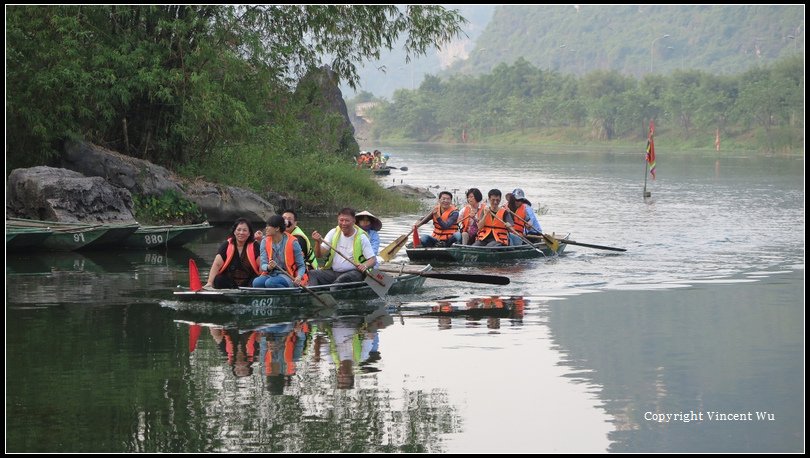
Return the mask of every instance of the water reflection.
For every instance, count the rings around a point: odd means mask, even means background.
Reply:
[[[490,296],[488,297],[473,297],[461,302],[455,302],[447,300],[440,300],[430,307],[429,311],[418,313],[417,317],[438,317],[438,329],[446,330],[453,328],[453,318],[457,318],[457,325],[462,324],[468,327],[480,326],[483,321],[488,329],[497,330],[501,328],[501,318],[508,318],[513,326],[522,322],[527,301],[522,296],[510,297]]]

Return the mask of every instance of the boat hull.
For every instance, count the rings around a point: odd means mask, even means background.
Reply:
[[[237,289],[208,290],[194,291],[184,288],[174,292],[174,299],[183,302],[211,302],[241,304],[253,307],[275,307],[320,304],[311,294],[299,288],[248,288],[244,287]],[[307,289],[318,295],[328,295],[337,300],[372,299],[378,297],[372,288],[364,282],[354,282],[348,283],[314,286]],[[426,278],[416,274],[391,275],[394,282],[388,292],[389,295],[414,293],[423,286]],[[432,268],[428,265],[421,271],[425,273]]]
[[[410,260],[414,262],[443,263],[456,263],[475,264],[509,262],[517,260],[554,256],[552,250],[543,242],[539,242],[532,245],[501,246],[493,247],[462,245],[453,245],[449,247],[415,248],[410,246],[405,249]],[[562,255],[567,245],[561,239],[557,253]]]

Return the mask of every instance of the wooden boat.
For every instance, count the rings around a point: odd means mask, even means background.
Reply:
[[[38,248],[44,240],[48,238],[54,232],[49,228],[31,228],[10,226],[6,224],[6,250],[10,252],[19,251]]]
[[[37,246],[32,245],[28,247],[31,249],[45,249],[59,251],[70,251],[79,249],[88,245],[105,234],[109,230],[102,225],[79,223],[73,223],[33,220],[18,218],[8,218],[6,221],[6,228],[12,228],[45,229],[51,232],[49,236],[41,240]]]
[[[454,244],[449,247],[413,248],[412,244],[406,245],[406,253],[410,260],[414,262],[447,263],[489,263],[508,262],[516,260],[555,256],[553,252],[544,241],[530,245],[526,244],[510,246],[501,246],[491,247]],[[562,238],[557,237],[560,241],[557,253],[558,255],[563,253],[567,244],[563,241],[568,238],[570,234]]]
[[[185,225],[142,226],[137,230],[122,241],[121,245],[130,248],[148,248],[181,246],[194,240],[200,237],[213,227],[207,222],[197,224]]]
[[[300,288],[295,287],[285,288],[263,288],[241,287],[237,289],[228,289],[192,291],[187,288],[179,287],[174,293],[174,299],[183,302],[195,301],[200,302],[220,302],[242,304],[254,307],[273,307],[318,304],[317,300],[309,293]],[[335,299],[348,300],[374,298],[378,296],[365,281],[347,283],[323,285],[309,287],[309,290],[319,295],[328,295]],[[405,294],[412,293],[422,287],[426,278],[419,273],[427,273],[433,268],[429,265],[411,267],[419,267],[416,273],[403,272],[390,274],[394,282],[387,294]]]
[[[136,222],[130,223],[100,224],[64,222],[45,221],[20,218],[8,218],[6,224],[9,229],[29,229],[46,230],[61,235],[44,244],[45,238],[36,245],[62,251],[78,249],[96,249],[119,244],[123,239],[137,230],[139,226]],[[81,230],[90,228],[102,233],[85,244],[72,243],[69,236],[64,237],[64,234],[76,233],[77,242],[81,242],[83,237],[89,239],[87,232]],[[59,238],[67,238],[70,243],[66,243]],[[49,246],[58,243],[60,247],[53,248]]]

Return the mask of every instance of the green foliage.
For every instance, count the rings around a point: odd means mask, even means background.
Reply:
[[[565,131],[582,134],[578,141],[636,141],[646,138],[649,120],[654,119],[658,129],[668,130],[683,142],[692,143],[696,137],[713,140],[715,131],[719,128],[723,139],[735,132],[749,148],[767,151],[787,151],[803,149],[804,101],[804,80],[803,59],[792,55],[769,66],[757,67],[737,76],[718,76],[695,70],[677,71],[669,76],[647,75],[639,81],[615,71],[595,71],[579,78],[536,68],[521,59],[513,65],[501,64],[490,73],[478,76],[454,76],[445,81],[429,76],[416,91],[400,90],[395,92],[392,103],[385,101],[372,111],[374,138],[389,141],[461,141],[461,132],[466,130],[472,143],[492,142],[565,141]]]
[[[196,224],[205,221],[205,216],[201,211],[198,205],[186,199],[174,191],[168,191],[160,196],[145,196],[133,195],[133,212],[136,219],[142,223],[151,224]]]
[[[59,6],[8,6],[6,19],[7,91],[7,164],[10,168],[45,164],[55,158],[65,137],[77,136],[121,152],[171,167],[206,161],[215,149],[251,137],[284,110],[290,87],[311,68],[319,67],[323,56],[329,56],[331,68],[352,87],[357,83],[356,66],[366,59],[379,57],[380,48],[390,48],[400,34],[405,35],[405,48],[409,55],[421,55],[459,35],[464,18],[439,6],[411,5],[401,11],[394,6],[306,5],[173,5]]]

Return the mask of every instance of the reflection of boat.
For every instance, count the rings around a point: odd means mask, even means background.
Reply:
[[[123,241],[121,245],[132,248],[148,248],[180,246],[195,240],[203,235],[212,227],[208,222],[198,224],[188,225],[142,226]]]
[[[86,257],[82,254],[75,252],[52,252],[47,254],[40,252],[34,252],[30,253],[19,253],[9,254],[6,258],[6,271],[9,275],[32,274],[49,274],[55,272],[100,272],[104,270],[101,267]]]
[[[237,289],[203,290],[195,292],[185,288],[174,292],[174,298],[180,301],[197,301],[248,304],[252,306],[278,306],[319,303],[311,294],[297,287],[287,288],[242,288]],[[360,299],[377,297],[375,292],[365,281],[348,283],[321,285],[307,288],[317,294],[326,294],[336,299]],[[425,278],[417,274],[405,273],[390,273],[393,283],[387,294],[405,294],[413,292],[424,284]],[[425,273],[431,270],[431,265],[421,266],[420,273]]]
[[[539,242],[532,245],[525,244],[521,245],[488,247],[454,244],[448,247],[415,248],[410,244],[406,246],[406,252],[410,260],[416,262],[449,263],[486,263],[507,262],[515,260],[543,257],[549,257],[554,255],[553,251],[543,242]],[[560,242],[557,254],[562,254],[567,244],[563,241],[570,236],[566,234],[565,238],[559,238]]]
[[[475,298],[459,303],[455,303],[448,301],[438,301],[436,305],[431,306],[430,311],[420,312],[416,316],[427,317],[458,317],[481,318],[487,317],[502,318],[513,318],[518,319],[523,317],[524,312],[527,300],[522,297],[510,297],[490,296],[492,297]]]

